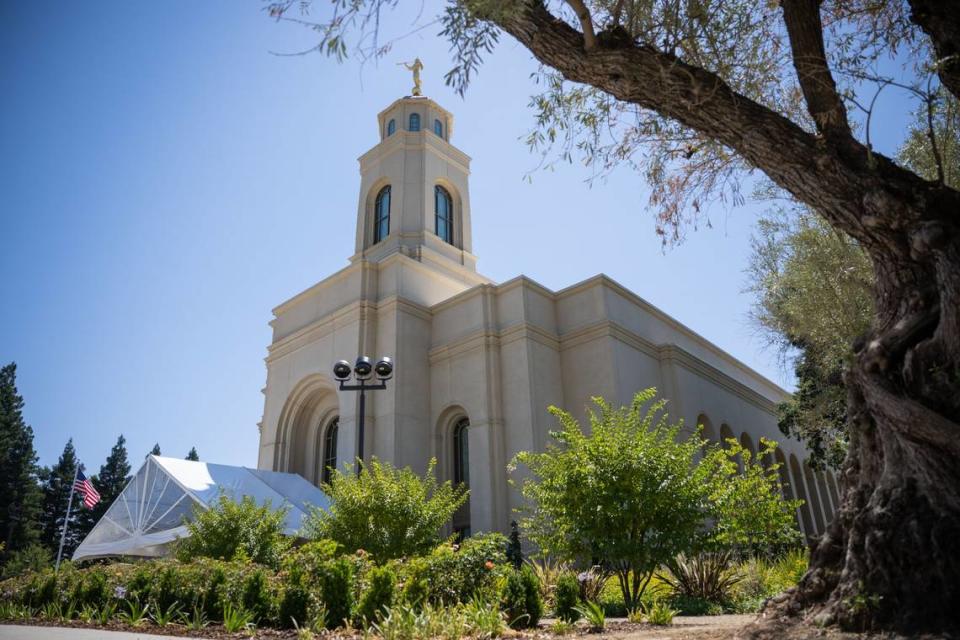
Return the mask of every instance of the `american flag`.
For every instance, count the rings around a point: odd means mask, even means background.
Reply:
[[[91,509],[100,501],[101,497],[88,478],[86,478],[82,471],[78,470],[74,486],[75,491],[79,493],[82,499],[82,503],[86,508]]]

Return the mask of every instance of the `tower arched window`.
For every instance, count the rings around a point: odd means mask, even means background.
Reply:
[[[390,119],[387,125],[387,136],[390,136],[394,134],[396,129],[396,123],[395,119]]]
[[[323,467],[321,477],[323,483],[329,483],[331,478],[332,472],[337,467],[337,444],[339,425],[339,417],[335,417],[328,426],[324,435],[323,450]]]
[[[453,244],[453,208],[452,199],[448,191],[437,184],[435,187],[435,234],[448,243]]]
[[[434,124],[434,133],[438,136],[443,138],[443,125],[440,119],[435,119]]]
[[[420,131],[420,114],[414,113],[409,116],[409,123],[408,130],[412,132]]]
[[[374,245],[386,238],[389,234],[390,210],[391,188],[388,184],[380,190],[375,200],[374,215]]]

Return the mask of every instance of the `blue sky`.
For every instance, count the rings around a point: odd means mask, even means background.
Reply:
[[[603,271],[775,381],[790,388],[793,379],[748,323],[749,295],[743,293],[752,226],[760,209],[754,204],[711,214],[712,228],[690,229],[684,245],[664,251],[655,233],[644,181],[625,169],[589,187],[587,170],[576,164],[524,178],[538,161],[519,140],[533,123],[528,104],[535,64],[523,47],[504,39],[463,100],[442,85],[450,58],[434,27],[400,41],[380,64],[337,63],[317,55],[282,57],[269,53],[309,47],[310,32],[269,20],[254,1],[64,3],[45,11],[30,3],[0,2],[0,84],[3,88],[0,169],[0,362],[18,362],[18,381],[43,465],[53,463],[71,435],[86,466],[96,470],[121,432],[135,463],[158,441],[166,455],[183,456],[194,445],[205,460],[255,466],[271,308],[342,267],[352,252],[359,176],[355,159],[377,142],[376,113],[410,88],[410,75],[394,63],[419,55],[424,62],[424,92],[451,110],[457,118],[452,142],[473,157],[471,187],[475,250],[481,271],[498,282],[522,273],[556,290]],[[889,153],[902,139],[902,99],[891,92],[880,104],[875,144]],[[396,31],[406,31],[413,15],[395,17]],[[576,224],[581,209],[591,211],[589,227]]]

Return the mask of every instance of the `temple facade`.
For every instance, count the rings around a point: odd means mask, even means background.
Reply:
[[[776,440],[785,495],[806,501],[796,514],[801,531],[809,536],[822,532],[838,505],[838,489],[832,474],[816,472],[805,463],[808,453],[801,443],[785,438],[777,429],[776,406],[788,393],[637,295],[602,274],[555,292],[522,275],[498,284],[478,273],[472,244],[469,184],[470,158],[452,144],[454,116],[428,97],[408,96],[396,101],[378,115],[379,143],[359,158],[360,180],[355,246],[348,266],[274,308],[258,464],[263,469],[297,473],[319,485],[330,467],[373,456],[422,473],[435,458],[439,477],[469,485],[469,504],[456,515],[453,528],[462,533],[507,529],[520,497],[508,481],[507,464],[519,450],[543,450],[556,423],[546,408],[555,404],[584,419],[592,396],[601,396],[616,404],[628,404],[638,390],[655,386],[667,400],[672,419],[683,418],[688,430],[701,423],[708,440],[736,439],[755,452],[761,437]],[[331,368],[340,359],[352,360],[360,355],[393,357],[397,368],[386,389],[366,394],[364,451],[358,449],[358,393],[339,390]]]

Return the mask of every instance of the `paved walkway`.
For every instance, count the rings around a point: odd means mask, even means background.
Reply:
[[[115,632],[96,629],[63,628],[55,627],[37,627],[10,625],[0,625],[0,640],[97,640],[101,639],[110,640],[175,640],[175,636],[165,636],[142,633]]]

